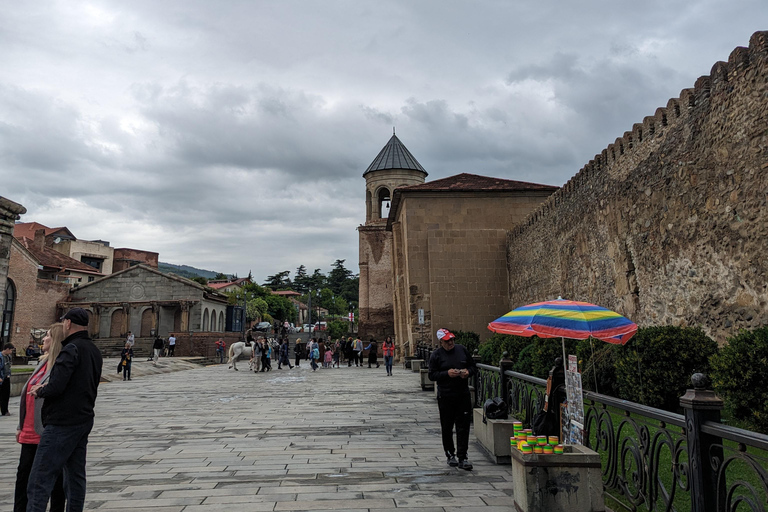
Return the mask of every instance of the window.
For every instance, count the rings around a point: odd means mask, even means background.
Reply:
[[[104,259],[86,256],[81,256],[81,262],[92,267],[97,270],[101,271]]]
[[[8,278],[5,293],[6,293],[3,307],[2,322],[0,330],[0,342],[3,344],[10,342],[10,338],[12,330],[14,312],[16,296],[16,292],[15,287],[11,279]]]

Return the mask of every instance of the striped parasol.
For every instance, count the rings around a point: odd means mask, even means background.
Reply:
[[[491,322],[488,327],[492,332],[530,337],[555,338],[585,339],[592,337],[614,344],[626,344],[638,330],[637,325],[614,311],[593,304],[557,298],[556,300],[535,303],[520,307]]]

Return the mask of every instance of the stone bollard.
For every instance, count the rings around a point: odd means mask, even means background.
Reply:
[[[411,361],[411,370],[414,372],[420,372],[420,370],[424,362],[423,360],[419,359],[415,359]]]

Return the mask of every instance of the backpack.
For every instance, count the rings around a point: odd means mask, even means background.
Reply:
[[[496,397],[491,399],[486,400],[483,406],[484,415],[483,420],[486,424],[486,418],[491,419],[508,419],[508,410],[506,402],[501,397]]]
[[[316,346],[312,351],[312,358],[316,360],[319,359],[319,350]]]

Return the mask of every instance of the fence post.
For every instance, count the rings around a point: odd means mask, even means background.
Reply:
[[[705,374],[697,373],[690,378],[695,389],[688,389],[680,399],[680,404],[685,412],[691,500],[691,512],[713,512],[724,510],[725,498],[724,480],[718,488],[718,471],[713,467],[712,460],[723,463],[722,438],[701,432],[701,428],[704,422],[709,421],[720,423],[723,401],[711,390],[706,389],[710,383],[709,379]]]
[[[479,389],[480,375],[480,371],[476,366],[482,361],[477,348],[475,350],[472,356],[475,365],[475,369],[473,377],[474,398],[474,402],[473,407],[478,407],[483,405],[479,403],[480,399]]]
[[[502,355],[502,358],[499,363],[499,369],[500,377],[499,388],[500,396],[503,400],[507,400],[509,392],[507,382],[504,376],[504,372],[508,370],[512,370],[513,361],[509,358],[509,354],[506,350]]]

